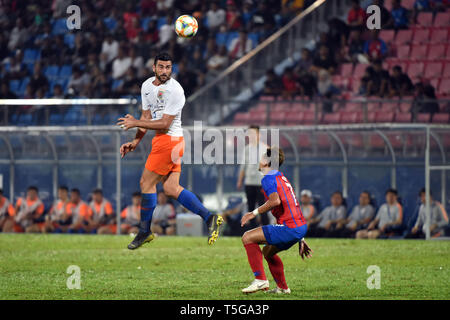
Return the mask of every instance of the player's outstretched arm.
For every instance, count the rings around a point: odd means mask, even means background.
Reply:
[[[133,141],[123,144],[120,149],[120,153],[122,158],[129,152],[131,152],[135,150],[137,146],[146,134],[147,130],[139,128],[136,133],[136,135]],[[152,118],[150,110],[143,110],[141,116],[140,120],[151,120]]]
[[[247,222],[256,217],[257,214],[264,213],[274,208],[279,205],[280,205],[281,201],[279,197],[278,193],[274,192],[269,195],[269,196],[268,200],[261,206],[253,211],[254,212],[249,212],[244,215],[241,220],[241,226],[244,226]]]
[[[137,127],[142,129],[159,130],[168,130],[173,121],[176,115],[163,114],[162,118],[157,120],[150,120],[142,119],[138,120],[128,113],[125,117],[118,119],[117,125],[118,125],[125,130],[128,130]]]

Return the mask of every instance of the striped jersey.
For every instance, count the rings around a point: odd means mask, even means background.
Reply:
[[[280,172],[276,170],[273,170],[264,176],[261,182],[266,200],[273,193],[278,193],[281,203],[276,207],[272,209],[272,213],[277,220],[277,224],[281,224],[291,228],[296,228],[306,224],[306,221],[301,210],[300,205],[296,197],[293,189],[287,178]]]

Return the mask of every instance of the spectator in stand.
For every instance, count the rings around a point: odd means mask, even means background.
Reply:
[[[388,50],[386,43],[379,37],[379,30],[373,29],[370,33],[370,39],[367,40],[364,45],[364,50],[363,48],[365,59],[359,58],[359,62],[366,63],[377,60],[383,60],[387,56]]]
[[[443,205],[437,201],[432,199],[433,198],[430,192],[430,234],[433,238],[445,235],[445,227],[447,227],[449,221],[447,213]],[[426,193],[425,188],[420,190],[419,195],[421,202],[417,219],[414,226],[411,231],[405,238],[425,238],[426,230]]]
[[[411,19],[412,24],[413,23],[416,23],[417,15],[421,12],[427,12],[432,11],[432,8],[429,0],[416,0],[414,3]]]
[[[155,20],[151,20],[148,25],[148,28],[145,34],[144,33],[144,38],[145,42],[149,41],[149,45],[153,46],[159,42],[159,31],[157,27],[157,21]],[[138,46],[140,46],[144,45],[144,40],[143,42],[140,38],[137,43]],[[142,50],[141,49],[141,54],[143,54]]]
[[[119,48],[119,51],[118,55],[114,61],[112,65],[112,77],[115,79],[119,79],[123,77],[128,69],[130,68],[132,64],[132,60],[130,56],[128,54],[128,48],[127,48],[123,46]]]
[[[391,14],[387,8],[385,6],[385,1],[383,0],[373,0],[373,5],[377,5],[380,9],[381,19],[381,29],[389,29],[393,28],[394,24],[394,21]]]
[[[330,74],[334,74],[335,71],[337,66],[335,61],[333,57],[331,56],[330,51],[328,47],[324,45],[322,45],[319,49],[318,55],[314,58],[312,68],[311,66],[311,71],[315,72],[318,76],[318,72],[322,69],[323,69],[327,70]]]
[[[408,10],[401,5],[401,0],[392,0],[392,6],[391,15],[393,19],[393,27],[397,30],[402,29],[406,29],[408,28],[409,20],[409,14]]]
[[[157,45],[158,48],[161,48],[165,46],[174,36],[172,21],[173,21],[173,16],[171,15],[167,15],[166,20],[166,24],[162,25],[159,31],[159,41]]]
[[[131,46],[130,50],[131,66],[134,68],[136,73],[135,76],[139,78],[140,77],[143,75],[144,64],[144,60],[142,56],[139,55],[137,50],[135,46]]]
[[[117,90],[116,90],[119,96],[124,95],[132,95],[139,96],[139,95],[141,91],[140,87],[141,83],[139,79],[138,77],[137,79],[137,69],[133,67],[130,67],[127,71],[122,83]]]
[[[27,40],[29,36],[29,32],[25,26],[24,27],[24,22],[22,18],[18,18],[14,27],[9,34],[8,50],[12,51],[21,47]]]
[[[119,49],[119,42],[114,39],[112,34],[111,33],[107,33],[106,37],[102,44],[101,54],[105,55],[107,63],[110,63],[117,57]]]
[[[323,69],[319,71],[317,84],[318,94],[321,97],[332,98],[333,95],[336,95],[340,93],[340,90],[336,87],[334,86],[330,75],[327,70]],[[331,113],[331,110],[327,111]]]
[[[215,53],[208,59],[207,64],[209,74],[213,77],[217,76],[219,73],[225,69],[228,63],[228,53],[226,47],[224,45],[219,48],[219,50]]]
[[[228,31],[236,31],[242,28],[242,17],[233,0],[227,0],[227,1],[226,23]]]
[[[301,209],[304,217],[309,225],[312,219],[315,218],[316,209],[312,203],[312,192],[309,190],[305,189],[303,190],[302,190],[300,195],[301,197]]]
[[[141,0],[140,7],[141,5],[141,12],[143,16],[151,16],[156,15],[157,4],[157,0]]]
[[[293,73],[293,68],[286,68],[282,77],[283,88],[282,92],[283,98],[287,99],[290,98],[294,97],[296,95],[301,93],[301,88],[299,84],[298,79],[294,72]]]
[[[7,81],[2,81],[1,84],[0,97],[1,95],[2,99],[16,99],[17,97],[18,96],[11,91],[10,92],[9,86]]]
[[[55,84],[53,88],[53,91],[50,97],[50,98],[59,99],[64,99],[64,93],[61,85],[59,84]]]
[[[282,0],[282,7],[286,8],[291,12],[294,14],[296,14],[302,11],[304,7],[305,3],[305,0]]]
[[[47,91],[49,86],[49,83],[45,75],[44,76],[41,69],[41,65],[39,63],[35,63],[34,67],[34,71],[32,76],[30,79],[29,85],[31,89],[31,93],[34,97],[35,92],[40,88],[44,88],[45,91]]]
[[[262,33],[264,32],[266,27],[268,26],[272,28],[274,27],[276,23],[275,20],[274,16],[270,8],[265,1],[261,1],[258,5],[257,9],[254,12],[251,19],[251,28],[255,31],[253,32]]]
[[[13,219],[15,214],[15,210],[14,207],[10,202],[3,194],[3,189],[0,189],[0,232],[12,232],[13,230],[14,221]],[[5,224],[7,228],[4,228]]]
[[[382,69],[382,64],[379,60],[373,62],[371,66],[367,68],[365,73],[362,78],[361,83],[360,93],[369,96],[376,96],[383,97],[389,93],[389,86],[388,88],[389,80],[389,74],[387,70]]]
[[[89,226],[91,232],[96,232],[99,234],[111,234],[116,233],[115,217],[115,213],[113,208],[111,204],[103,195],[103,191],[100,189],[95,189],[92,194],[92,200],[89,204],[91,220]]]
[[[346,218],[341,220],[336,226],[336,231],[335,235],[342,237],[354,237],[357,231],[369,223],[372,219],[374,217],[375,211],[374,207],[370,203],[370,193],[367,191],[363,191],[360,195],[359,200],[359,204],[353,207],[351,214]]]
[[[90,85],[90,77],[88,73],[82,71],[77,67],[73,69],[73,71],[72,75],[69,80],[68,87],[69,91],[75,95],[79,95],[84,89],[86,86]]]
[[[218,31],[219,27],[225,23],[226,21],[226,13],[224,9],[220,8],[218,3],[217,1],[213,1],[210,6],[210,8],[206,14],[206,16],[208,23],[208,28],[213,32],[214,32]]]
[[[353,30],[357,29],[359,30],[363,30],[366,26],[366,12],[361,8],[359,0],[352,0],[351,2],[352,4],[351,8],[348,13],[347,18],[347,23],[350,29]]]
[[[27,190],[25,199],[21,197],[16,201],[15,211],[16,213],[14,219],[15,224],[13,228],[15,232],[34,232],[32,233],[40,232],[40,228],[39,224],[43,222],[42,218],[44,211],[44,206],[43,202],[39,198],[39,193],[38,188],[34,186],[30,186]]]
[[[68,212],[72,219],[72,223],[67,231],[70,233],[85,233],[90,231],[89,226],[91,220],[92,212],[89,207],[88,204],[81,199],[81,194],[79,189],[73,188],[70,193],[70,200],[67,207]]]
[[[392,74],[389,80],[389,97],[399,96],[401,97],[411,95],[413,94],[414,87],[411,80],[407,74],[402,72],[402,68],[397,65],[392,68]]]
[[[9,60],[9,70],[7,71],[6,78],[10,80],[17,79],[21,79],[27,75],[27,70],[25,66],[22,62],[23,58],[23,54],[21,50],[17,50],[15,55],[11,58]]]
[[[269,69],[266,73],[266,79],[264,85],[264,95],[270,95],[277,96],[281,94],[283,89],[282,83],[281,79],[277,76],[273,69]]]
[[[311,67],[313,63],[312,55],[310,50],[306,48],[303,48],[301,52],[301,58],[299,62],[297,64],[294,70],[295,73],[298,74],[302,73],[302,72],[310,70]]]
[[[439,112],[439,105],[437,102],[434,88],[429,84],[425,84],[420,82],[415,85],[415,95],[411,111],[413,116],[413,120],[415,120],[417,113],[428,113],[432,115],[435,113]]]
[[[178,73],[176,77],[176,78],[183,88],[186,96],[188,96],[192,94],[196,89],[198,85],[198,80],[197,75],[193,72],[187,69],[185,61],[181,61],[178,65]]]
[[[381,236],[385,237],[391,234],[395,230],[402,226],[403,213],[403,209],[401,205],[398,201],[398,192],[394,189],[388,189],[386,192],[386,203],[380,207],[374,220],[369,224],[367,229],[359,230],[356,234],[356,239],[375,239]]]
[[[324,237],[333,236],[335,227],[342,219],[345,219],[346,215],[346,208],[343,204],[343,197],[341,191],[337,191],[332,194],[331,199],[331,205],[327,207],[316,217],[311,219],[309,224],[310,232],[310,236],[320,237]]]
[[[68,188],[64,186],[60,186],[58,189],[58,199],[54,201],[54,202],[49,212],[45,217],[45,223],[41,228],[41,232],[46,233],[52,232],[56,232],[60,233],[63,232],[67,232],[71,224],[71,217],[67,208],[69,201]]]
[[[331,18],[333,19],[328,20],[328,28],[327,39],[328,37],[330,43],[335,44],[336,53],[339,53],[339,49],[340,49],[345,46],[346,43],[348,38],[349,38],[350,30],[349,26],[343,21],[341,19],[335,18]]]
[[[239,59],[252,50],[253,45],[251,40],[248,36],[248,32],[242,29],[239,33],[239,37],[232,40],[229,51],[230,59],[235,60]]]
[[[157,196],[158,200],[158,203],[153,212],[151,231],[154,233],[162,235],[174,235],[176,230],[175,228],[176,222],[175,216],[176,216],[175,210],[172,204],[168,202],[168,198],[164,192],[160,191]]]
[[[132,195],[132,200],[131,205],[127,206],[121,213],[121,234],[137,234],[139,230],[141,204],[142,196],[140,192],[134,192]]]
[[[354,63],[360,62],[360,56],[364,54],[364,52],[365,42],[362,36],[362,32],[359,30],[354,30],[351,34],[350,36],[348,48],[344,55],[346,61]],[[367,58],[363,57],[362,63],[365,63],[367,60]]]

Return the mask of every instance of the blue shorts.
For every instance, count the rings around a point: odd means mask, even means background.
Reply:
[[[306,234],[307,228],[306,224],[296,228],[289,228],[283,225],[266,225],[262,226],[262,229],[267,242],[269,245],[273,245],[282,250],[287,250],[292,246],[300,241]]]

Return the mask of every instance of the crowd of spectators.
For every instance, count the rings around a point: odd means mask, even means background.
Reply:
[[[214,77],[234,60],[240,58],[313,1],[309,0],[292,1],[280,0],[256,1],[252,0],[217,0],[213,1],[199,0],[184,1],[174,0],[101,0],[97,1],[77,0],[5,0],[0,2],[0,78],[2,98],[84,97],[95,98],[106,98],[128,96],[139,96],[141,83],[152,74],[153,58],[158,51],[168,51],[174,58],[174,77],[180,80],[188,96],[210,78]],[[174,19],[182,14],[192,14],[199,22],[199,33],[192,39],[177,38],[173,28]],[[66,19],[71,15],[65,11],[69,5],[78,5],[81,10],[81,29],[67,30]]]

